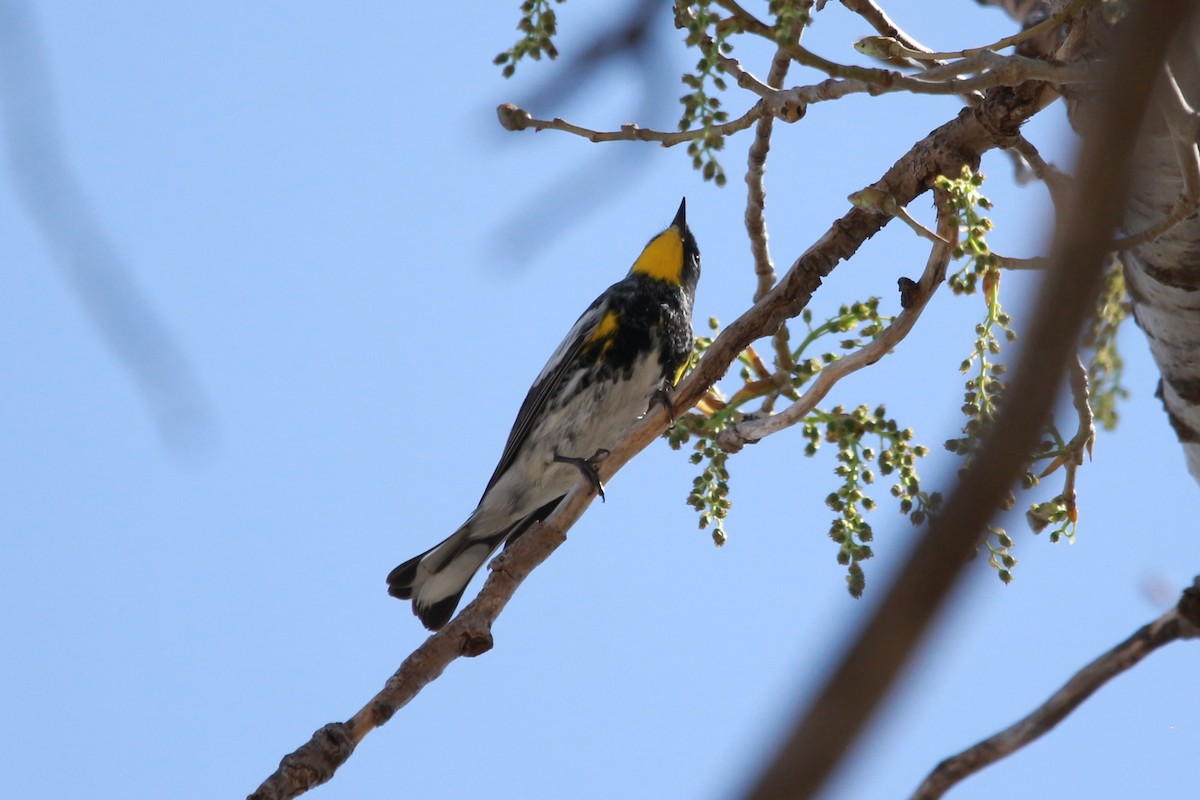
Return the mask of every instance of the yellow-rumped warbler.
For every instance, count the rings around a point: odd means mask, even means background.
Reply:
[[[475,511],[459,529],[438,545],[395,568],[386,578],[391,596],[413,600],[413,611],[430,631],[439,629],[450,619],[473,575],[501,543],[518,537],[535,522],[545,520],[583,472],[600,487],[595,465],[657,398],[670,406],[666,392],[679,379],[692,351],[694,336],[691,324],[693,300],[700,270],[700,254],[685,220],[685,199],[670,226],[647,244],[625,278],[604,291],[579,318],[536,379],[520,409],[499,462]]]

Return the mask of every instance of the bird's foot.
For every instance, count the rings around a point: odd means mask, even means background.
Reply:
[[[611,452],[606,449],[600,448],[589,458],[583,458],[562,456],[557,453],[552,457],[555,462],[567,464],[574,466],[591,482],[601,500],[605,501],[604,487],[596,467]]]
[[[676,419],[671,392],[665,385],[659,387],[652,396],[647,410],[648,412],[653,409],[655,405],[662,405],[667,412],[670,424],[668,428],[672,429],[675,427]]]

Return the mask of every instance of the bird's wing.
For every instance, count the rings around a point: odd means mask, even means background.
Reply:
[[[608,292],[595,300],[580,317],[557,348],[531,387],[519,411],[498,464],[484,492],[485,496],[512,464],[528,436],[534,420],[538,418],[573,363],[579,351],[590,338],[603,317],[607,304]]]

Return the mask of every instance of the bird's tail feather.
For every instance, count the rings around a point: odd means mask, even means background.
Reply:
[[[473,576],[497,547],[506,540],[511,541],[522,534],[535,522],[544,520],[562,500],[561,496],[494,534],[480,535],[471,530],[470,521],[441,543],[396,567],[387,577],[388,591],[392,597],[412,600],[414,613],[428,630],[437,630],[444,626],[452,616]]]
[[[484,537],[473,536],[469,527],[465,525],[440,544],[395,568],[387,577],[389,594],[400,599],[412,599],[414,612],[427,629],[436,630],[444,626],[453,614],[470,580],[503,539],[507,531]]]

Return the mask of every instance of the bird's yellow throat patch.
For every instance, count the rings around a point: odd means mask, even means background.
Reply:
[[[671,227],[650,241],[632,267],[632,271],[644,274],[652,278],[675,284],[681,283],[681,274],[683,266],[683,242],[678,229]]]

